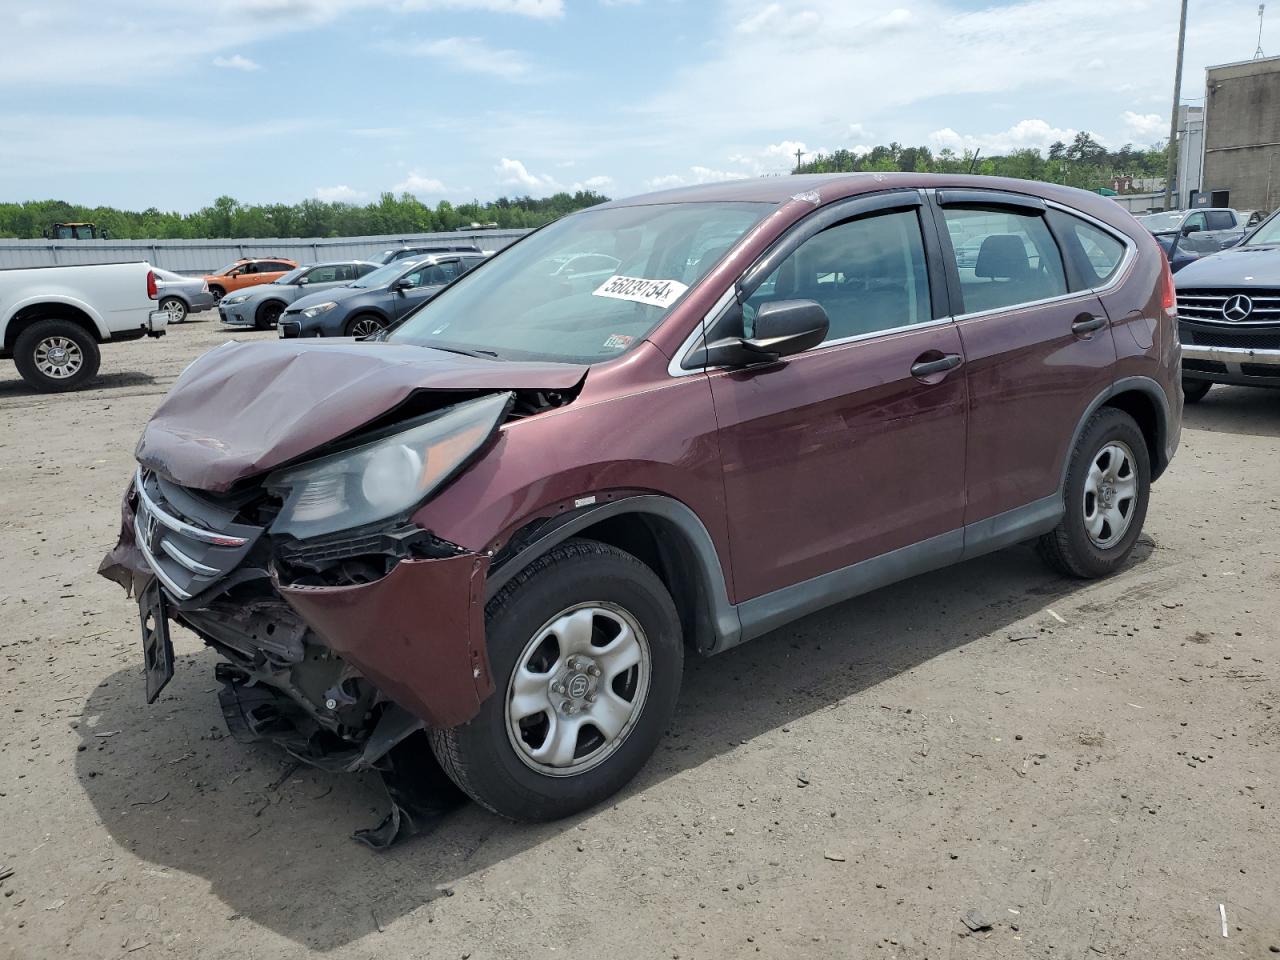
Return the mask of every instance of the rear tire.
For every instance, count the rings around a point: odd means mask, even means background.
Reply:
[[[169,313],[169,323],[174,324],[185,322],[188,316],[188,308],[185,302],[179,298],[175,297],[166,297],[158,304],[158,310]]]
[[[225,290],[218,286],[214,286],[210,285],[209,291],[213,298],[215,307],[226,294]]]
[[[41,392],[63,392],[76,389],[95,376],[100,366],[100,353],[98,345],[91,334],[76,323],[62,319],[49,319],[36,322],[21,332],[15,342],[13,357],[19,373],[30,386]]]
[[[1185,404],[1195,404],[1201,401],[1207,394],[1213,386],[1212,381],[1202,380],[1190,380],[1184,379],[1182,382]]]
[[[431,732],[431,745],[442,767],[463,791],[495,813],[515,820],[542,821],[565,817],[597,804],[627,784],[651,756],[675,709],[684,664],[680,621],[670,595],[652,570],[630,554],[592,540],[570,540],[553,548],[510,581],[486,606],[488,648],[497,689],[469,724]]]
[[[278,301],[268,301],[259,306],[255,314],[255,328],[259,330],[266,330],[275,327],[284,309],[284,304]]]
[[[1151,468],[1146,439],[1132,417],[1117,408],[1103,407],[1090,419],[1072,452],[1065,488],[1065,512],[1056,529],[1042,536],[1036,545],[1043,561],[1062,574],[1083,579],[1093,579],[1111,574],[1126,561],[1141,531],[1149,500]]]

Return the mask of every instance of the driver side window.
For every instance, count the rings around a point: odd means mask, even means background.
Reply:
[[[863,217],[836,224],[802,243],[754,292],[743,307],[744,336],[753,336],[754,317],[764,303],[799,299],[815,301],[825,309],[830,324],[825,343],[925,323],[932,319],[925,255],[917,211],[908,210]]]

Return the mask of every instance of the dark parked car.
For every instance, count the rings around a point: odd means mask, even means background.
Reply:
[[[1268,218],[1237,246],[1197,260],[1177,275],[1178,326],[1183,349],[1182,366],[1186,401],[1194,404],[1203,398],[1215,383],[1255,386],[1280,387],[1280,212]]]
[[[1108,575],[1125,562],[1142,528],[1151,487],[1177,449],[1182,404],[1172,278],[1154,239],[1111,200],[1056,185],[979,177],[897,174],[776,177],[680,189],[595,206],[534,232],[450,286],[377,341],[278,341],[223,345],[187,368],[144,430],[124,505],[124,530],[101,570],[138,594],[150,699],[172,676],[168,623],[191,629],[221,655],[222,710],[239,737],[269,737],[326,769],[377,768],[392,789],[393,813],[378,841],[387,842],[415,803],[410,774],[428,770],[430,750],[457,785],[491,810],[516,819],[558,818],[606,799],[638,772],[672,721],[685,656],[717,654],[823,607],[892,582],[1013,544],[1033,541],[1052,568],[1081,579]],[[591,252],[617,260],[615,274],[588,284],[549,275],[548,264]],[[981,239],[971,265],[957,267],[951,236]],[[749,696],[768,697],[769,677],[754,677]]]
[[[412,245],[388,249],[370,256],[367,260],[379,265],[384,265],[399,260],[411,258],[417,258],[432,254],[461,253],[482,254],[481,248],[472,243],[433,243],[435,244]]]
[[[295,301],[280,317],[278,326],[281,338],[316,337],[369,336],[393,324],[440,291],[449,282],[482,262],[483,255],[439,254],[417,259],[394,261],[369,273],[346,286],[310,294]]]
[[[222,323],[232,326],[247,326],[265,331],[275,325],[288,305],[311,293],[343,286],[362,277],[376,269],[374,264],[362,261],[337,261],[296,268],[268,284],[257,285],[223,297],[217,306]]]

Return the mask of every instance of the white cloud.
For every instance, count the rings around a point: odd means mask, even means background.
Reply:
[[[930,144],[936,149],[949,148],[958,153],[980,149],[987,154],[1001,154],[1021,149],[1036,149],[1044,152],[1055,141],[1070,142],[1078,131],[1070,128],[1057,128],[1040,119],[1027,119],[1018,122],[1008,129],[997,133],[963,135],[951,128],[943,128],[929,134]]]
[[[553,19],[562,17],[564,13],[563,0],[404,0],[400,5],[402,9],[411,10],[477,11],[516,14],[539,19]]]
[[[603,175],[598,175],[586,179],[579,185],[575,184],[575,187],[580,187],[585,189],[598,191],[610,189],[614,186],[615,181],[611,176]]]
[[[533,174],[522,161],[504,157],[494,168],[501,185],[518,187],[532,194],[546,194],[562,191],[565,187],[548,174]]]
[[[1167,138],[1169,126],[1169,117],[1154,113],[1140,114],[1130,111],[1125,111],[1122,116],[1126,130],[1133,137],[1148,142],[1158,139]]]
[[[530,66],[523,56],[515,50],[493,48],[478,37],[449,37],[436,40],[412,42],[405,46],[391,47],[397,52],[438,60],[449,67],[463,71],[493,76],[508,80],[518,80],[526,77],[530,71]]]
[[[661,189],[686,185],[720,182],[745,179],[751,175],[740,171],[728,171],[715,169],[700,165],[695,165],[690,167],[687,175],[677,174],[670,174],[651,178],[645,181],[645,186],[651,189]]]
[[[397,193],[406,192],[417,195],[424,195],[443,194],[448,192],[444,183],[439,179],[423,175],[415,171],[411,171],[405,179],[393,187],[393,191]]]
[[[358,191],[345,184],[328,187],[318,187],[315,191],[316,198],[322,201],[348,203],[367,198],[368,194],[363,191]]]
[[[261,69],[260,65],[256,62],[239,54],[234,54],[229,57],[219,56],[213,58],[212,63],[215,67],[251,72]]]

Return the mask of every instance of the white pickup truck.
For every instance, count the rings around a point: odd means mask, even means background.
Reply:
[[[100,362],[99,343],[163,336],[169,314],[152,309],[157,295],[156,276],[147,262],[0,269],[0,358],[13,359],[21,376],[34,388],[45,392],[75,390],[96,375]]]

